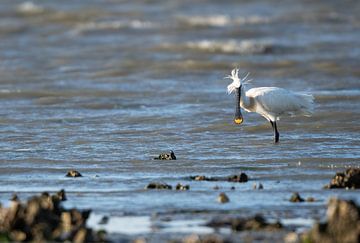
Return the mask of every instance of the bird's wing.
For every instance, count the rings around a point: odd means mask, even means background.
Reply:
[[[275,119],[284,114],[295,114],[302,111],[303,105],[304,107],[303,101],[299,95],[285,89],[274,87],[260,87],[258,88],[254,88],[247,91],[246,95],[254,98],[260,112],[261,113],[265,112]],[[265,113],[261,115],[266,115]]]

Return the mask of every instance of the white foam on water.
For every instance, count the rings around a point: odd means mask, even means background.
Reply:
[[[26,1],[28,2],[23,2],[23,3],[18,5],[17,7],[17,11],[21,13],[28,14],[36,14],[44,12],[45,9],[41,6],[34,3],[30,1]]]
[[[270,18],[253,15],[255,16],[248,16],[232,17],[228,15],[210,15],[208,16],[178,16],[179,21],[186,24],[190,26],[199,27],[224,27],[234,25],[256,24],[267,23],[268,23]]]
[[[160,227],[157,227],[159,222],[153,222],[150,216],[137,216],[109,217],[109,221],[105,224],[99,224],[103,216],[98,214],[91,214],[87,225],[97,230],[104,229],[109,233],[113,233],[130,234],[128,235],[151,233],[155,228],[158,233],[158,231],[170,233],[176,232],[177,233],[188,233],[192,232],[201,233],[205,234],[214,232],[212,228],[205,226],[206,220],[195,220],[191,219],[173,220],[164,222],[160,222]]]
[[[244,54],[258,54],[266,52],[272,46],[270,42],[265,41],[247,40],[238,41],[234,40],[226,40],[222,41],[216,40],[202,40],[200,41],[188,42],[184,45],[188,48],[202,51],[213,52],[233,53]]]
[[[90,22],[78,24],[74,28],[71,33],[74,34],[79,34],[94,31],[116,30],[128,28],[133,29],[150,29],[155,28],[159,25],[153,22],[138,20],[125,21],[121,20],[117,20],[115,21],[110,21],[94,22]]]
[[[99,224],[99,223],[103,216],[92,213],[88,220],[88,226],[97,230],[104,229],[109,233],[135,234],[150,233],[151,231],[151,221],[149,216],[134,216],[114,217],[110,217],[107,224]]]

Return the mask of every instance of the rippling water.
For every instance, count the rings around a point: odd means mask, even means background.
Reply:
[[[321,189],[335,173],[349,166],[359,166],[360,154],[359,123],[360,79],[360,34],[359,1],[224,1],[85,1],[39,1],[29,2],[6,0],[0,2],[0,151],[0,200],[5,203],[14,191],[23,199],[36,192],[67,190],[69,199],[66,205],[94,209],[95,215],[129,215],[147,217],[154,212],[168,214],[189,210],[206,210],[210,212],[230,209],[241,214],[252,214],[260,212],[275,219],[310,218],[322,218],[327,198],[334,195],[360,200],[357,191],[330,191]],[[270,124],[256,114],[245,113],[245,122],[240,126],[233,125],[233,97],[226,95],[227,80],[222,79],[234,67],[239,67],[243,73],[250,72],[253,79],[252,86],[275,86],[312,93],[316,101],[316,112],[312,118],[283,118],[279,123],[280,145],[273,145]],[[225,176],[242,172],[249,174],[251,181],[244,184],[233,184],[225,182],[195,182],[188,179],[190,175]],[[151,181],[160,181],[175,185],[179,182],[191,185],[191,191],[147,191],[143,188]],[[293,191],[299,191],[304,197],[313,196],[318,202],[299,205],[289,204],[288,199]],[[174,150],[178,161],[156,161],[151,158],[170,149]],[[219,191],[212,189],[216,185],[228,194],[231,202],[220,206],[216,201]],[[69,169],[78,169],[85,177],[76,180],[63,177]],[[265,188],[261,191],[251,189],[254,183],[262,182]],[[147,227],[150,222],[139,220],[137,227]]]

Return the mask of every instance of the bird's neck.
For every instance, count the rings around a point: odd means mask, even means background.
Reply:
[[[246,90],[244,86],[242,86],[241,89],[241,95],[240,102],[240,106],[246,109],[247,108],[251,106],[249,97],[246,96]]]

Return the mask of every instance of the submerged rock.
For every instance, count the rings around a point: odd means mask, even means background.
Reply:
[[[360,187],[360,169],[358,168],[350,168],[343,172],[338,172],[332,179],[330,183],[331,184],[326,185],[325,188],[333,189],[334,188],[340,188],[359,189]]]
[[[14,241],[19,242],[75,242],[104,242],[105,238],[100,238],[97,234],[85,226],[91,210],[80,211],[76,209],[67,210],[62,207],[60,203],[66,198],[64,189],[56,194],[52,195],[46,192],[38,196],[32,196],[25,204],[19,201],[13,201],[9,208],[0,208],[0,225],[1,241],[10,242]]]
[[[103,216],[98,223],[99,224],[103,225],[108,223],[109,221],[109,217],[107,216]]]
[[[146,189],[167,189],[171,190],[172,188],[172,186],[164,183],[159,183],[151,182],[153,183],[149,183],[145,188]]]
[[[261,184],[260,182],[258,186],[257,183],[254,183],[253,185],[253,189],[256,190],[257,189],[261,190],[264,189],[263,184],[262,186],[262,182]]]
[[[163,153],[159,155],[160,156],[153,158],[156,160],[176,160],[176,157],[173,151],[171,150],[170,149],[169,153]]]
[[[82,177],[81,173],[75,170],[71,170],[67,172],[66,177]]]
[[[217,199],[219,203],[226,203],[230,201],[229,197],[224,193],[222,193],[224,192],[220,193]]]
[[[302,235],[303,242],[317,242],[326,243],[341,242],[356,243],[360,241],[360,208],[352,201],[343,200],[335,198],[331,198],[328,203],[327,214],[327,221],[324,223],[316,223],[310,231]]]
[[[182,243],[221,243],[230,242],[223,238],[219,235],[212,234],[208,235],[203,235],[191,234],[193,235],[186,236],[182,241]]]
[[[256,215],[256,216],[248,218],[226,218],[214,219],[208,223],[206,225],[210,227],[219,228],[230,227],[234,231],[256,230],[270,230],[268,231],[278,230],[282,228],[282,224],[278,222],[274,223],[269,223],[260,215]]]
[[[289,200],[291,202],[304,202],[305,200],[301,197],[299,193],[295,192],[295,194],[294,192]]]
[[[190,188],[190,186],[188,185],[183,185],[179,183],[176,185],[176,190],[189,190]]]
[[[229,176],[227,180],[231,182],[238,182],[242,183],[243,182],[247,182],[248,180],[248,176],[244,173],[239,174],[241,175],[235,175]]]
[[[207,177],[203,175],[198,175],[194,176],[190,176],[191,181],[192,180],[199,181],[218,181],[218,179],[210,177]]]
[[[204,175],[189,176],[191,180],[200,181],[220,181],[237,182],[247,182],[249,178],[245,173],[241,173],[238,175],[233,175],[226,177],[208,177]]]
[[[306,202],[315,202],[316,201],[314,197],[308,197],[306,200]]]

